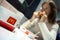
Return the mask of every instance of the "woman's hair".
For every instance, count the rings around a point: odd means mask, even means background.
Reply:
[[[56,5],[52,2],[47,3],[49,4],[50,6],[50,10],[51,8],[49,15],[48,13],[48,17],[46,18],[48,18],[48,22],[54,24],[56,20],[56,16],[57,10]],[[48,2],[45,2],[41,5],[43,6],[45,4]]]

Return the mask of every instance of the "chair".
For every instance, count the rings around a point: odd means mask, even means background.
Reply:
[[[57,20],[58,25],[59,23],[59,28],[57,34],[56,40],[60,40],[60,20]]]

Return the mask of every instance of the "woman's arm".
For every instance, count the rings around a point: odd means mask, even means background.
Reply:
[[[39,23],[39,25],[42,35],[44,39],[45,40],[56,40],[56,38],[57,32],[59,27],[58,24],[53,25],[51,31],[49,31],[45,23],[44,22],[40,22],[42,23]]]
[[[33,24],[34,26],[34,22],[35,24],[38,20],[37,15],[38,17],[38,12],[34,12],[34,13],[31,19],[22,24],[20,27],[30,28]]]
[[[51,31],[50,32],[52,36],[52,38],[55,38],[56,39],[58,28],[59,30],[59,25],[58,24],[54,24]]]
[[[33,25],[35,24],[33,23],[36,23],[38,19],[37,17],[36,19],[35,19],[32,21],[29,20],[22,24],[20,27],[29,28]]]

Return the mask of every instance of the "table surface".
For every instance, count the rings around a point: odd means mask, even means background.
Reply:
[[[26,35],[21,31],[17,29],[18,30],[14,30],[17,32],[14,33],[7,30],[1,27],[0,28],[0,40],[33,40],[27,37],[29,36]]]

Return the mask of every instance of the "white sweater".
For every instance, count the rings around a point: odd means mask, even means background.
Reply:
[[[56,38],[57,32],[59,27],[57,23],[53,25],[51,31],[49,31],[45,23],[43,22],[39,22],[38,24],[41,32],[42,34],[43,39],[46,40],[56,40]],[[30,22],[30,20],[29,20],[19,27],[21,27],[30,28],[32,25],[38,21],[38,19],[37,17],[34,21]]]

